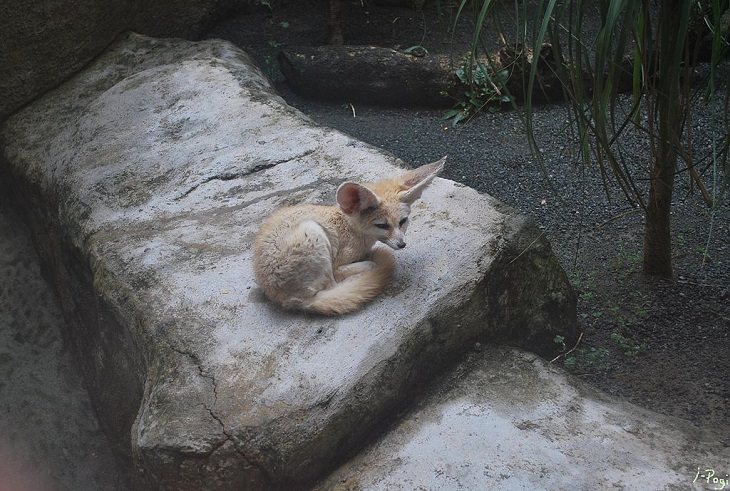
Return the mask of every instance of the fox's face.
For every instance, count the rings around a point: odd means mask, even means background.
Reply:
[[[438,161],[407,172],[395,179],[388,179],[365,185],[349,182],[343,183],[337,190],[337,201],[342,211],[349,217],[351,222],[366,236],[372,237],[397,250],[406,247],[404,235],[408,226],[411,204],[420,197],[423,191],[443,168],[446,156]]]
[[[370,208],[370,214],[373,216],[368,217],[368,209],[364,210],[359,221],[367,227],[363,230],[365,235],[373,237],[394,249],[401,249],[405,247],[404,235],[408,226],[408,219],[410,212],[410,205],[406,203],[396,202],[387,202],[382,199],[377,207]]]

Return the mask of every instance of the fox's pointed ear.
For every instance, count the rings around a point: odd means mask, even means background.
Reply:
[[[401,202],[410,204],[419,199],[423,191],[439,173],[443,170],[447,155],[437,161],[429,164],[427,164],[407,172],[400,177],[401,183],[409,188],[399,194],[399,198]]]
[[[368,208],[379,206],[380,202],[377,196],[369,189],[359,184],[352,182],[345,182],[339,186],[336,195],[336,199],[338,204],[344,213],[349,215],[354,213],[358,213]]]

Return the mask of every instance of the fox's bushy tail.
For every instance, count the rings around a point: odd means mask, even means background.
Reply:
[[[326,315],[338,315],[353,312],[371,300],[384,290],[391,278],[395,267],[395,260],[392,252],[388,248],[378,247],[372,251],[372,259],[377,265],[371,270],[355,274],[335,284],[332,288],[320,291],[304,305],[304,309]]]

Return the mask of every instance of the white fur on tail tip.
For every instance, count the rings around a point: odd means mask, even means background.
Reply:
[[[253,245],[253,262],[257,282],[269,299],[288,309],[309,311],[327,315],[340,315],[355,311],[381,293],[390,282],[395,266],[394,256],[390,249],[375,243],[380,242],[396,250],[406,247],[405,232],[409,225],[410,208],[436,176],[442,171],[446,157],[437,161],[406,172],[398,176],[367,184],[346,181],[337,189],[337,204],[333,206],[303,205],[281,208],[270,215],[259,230]]]

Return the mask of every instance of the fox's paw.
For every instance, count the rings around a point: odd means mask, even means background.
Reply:
[[[377,268],[394,270],[395,264],[395,258],[393,253],[391,249],[387,247],[383,246],[376,246],[371,251],[372,262],[374,262]]]
[[[380,246],[376,245],[371,251],[371,260],[375,263],[375,267],[370,271],[369,275],[376,280],[375,282],[378,286],[377,292],[382,291],[391,279],[395,270],[395,257],[391,249],[385,246]]]

